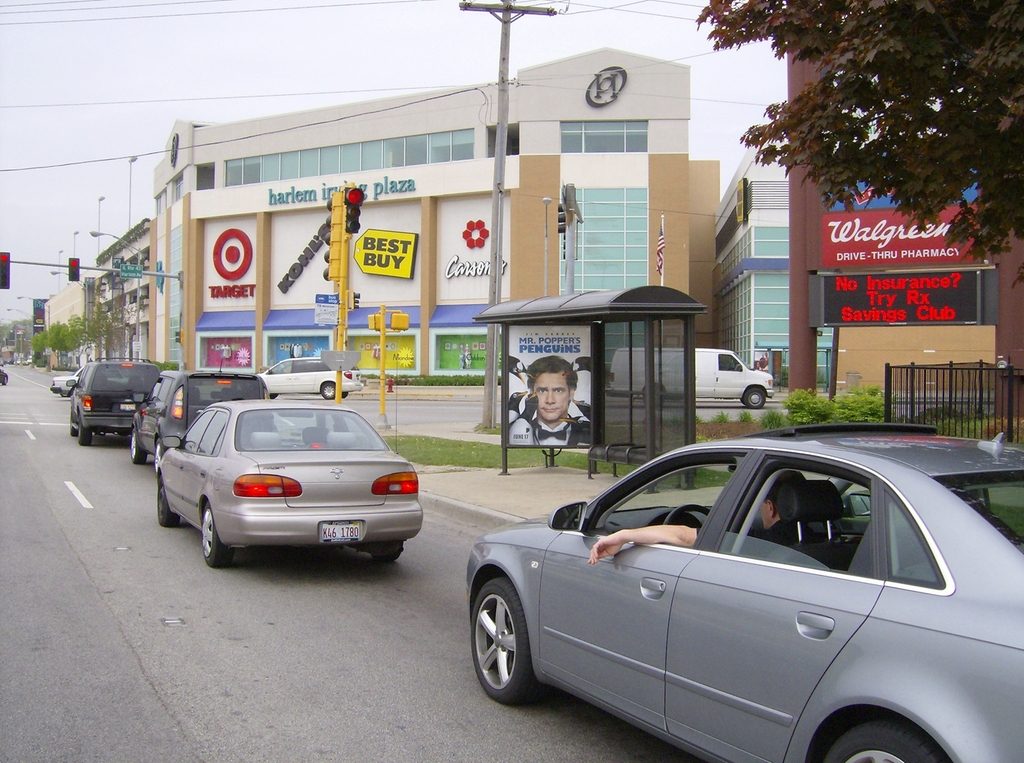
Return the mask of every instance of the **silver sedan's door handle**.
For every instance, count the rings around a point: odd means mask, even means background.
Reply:
[[[802,611],[797,614],[796,621],[799,633],[808,638],[819,640],[827,639],[835,629],[835,620],[828,616]]]
[[[643,577],[641,583],[641,592],[644,597],[650,599],[659,599],[664,593],[667,587],[665,581],[658,579],[647,577]]]

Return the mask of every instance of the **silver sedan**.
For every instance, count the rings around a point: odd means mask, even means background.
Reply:
[[[393,452],[367,421],[353,411],[318,402],[249,400],[220,403],[206,408],[182,437],[166,437],[157,472],[157,520],[164,527],[176,527],[182,519],[200,530],[204,560],[213,568],[230,565],[235,547],[258,545],[300,546],[347,545],[370,554],[375,561],[397,560],[407,541],[421,530],[423,514],[418,501],[418,479],[412,464]]]
[[[558,508],[547,521],[526,522],[489,533],[476,543],[468,563],[471,642],[477,676],[489,696],[509,705],[538,699],[545,685],[561,687],[704,759],[804,763],[1003,763],[1022,760],[1024,735],[1019,699],[1024,663],[1024,449],[1001,442],[945,438],[922,426],[825,425],[690,446],[665,455],[625,477],[593,501]]]

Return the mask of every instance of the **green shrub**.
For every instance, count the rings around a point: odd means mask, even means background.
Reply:
[[[825,423],[832,419],[834,404],[826,398],[818,396],[815,390],[794,390],[789,395],[785,404],[790,422],[795,425]]]
[[[717,423],[721,424],[725,423],[729,423],[730,419],[728,413],[721,411],[712,418],[712,423]]]
[[[742,423],[750,423],[754,421],[754,418],[752,414],[749,410],[743,410],[738,416],[738,421]]]
[[[866,386],[838,396],[834,399],[834,407],[832,420],[839,422],[884,422],[884,402],[881,388],[877,386]]]
[[[763,429],[767,430],[780,429],[786,427],[788,423],[788,419],[781,411],[771,410],[764,413],[760,419],[760,423]]]
[[[402,386],[484,386],[484,377],[480,375],[423,376],[400,376],[394,376],[395,384]],[[365,376],[375,376],[372,370],[360,368],[360,372]]]

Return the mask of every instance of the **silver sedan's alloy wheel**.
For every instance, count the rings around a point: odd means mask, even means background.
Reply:
[[[513,583],[508,578],[500,577],[487,581],[474,596],[470,622],[470,636],[474,667],[483,690],[494,700],[504,704],[516,705],[535,701],[543,696],[544,688],[534,672],[527,621],[520,597]]]
[[[506,688],[512,677],[516,659],[516,636],[515,627],[507,604],[504,599],[496,594],[490,594],[482,603],[477,613],[475,632],[475,642],[476,658],[482,674],[489,685],[498,690]]]
[[[848,758],[844,763],[905,763],[902,758],[880,750],[868,750],[858,753]]]

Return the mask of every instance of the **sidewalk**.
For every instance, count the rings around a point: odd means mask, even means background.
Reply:
[[[610,473],[595,474],[590,480],[584,470],[558,466],[509,469],[508,474],[501,474],[500,463],[493,468],[475,468],[416,465],[420,483],[420,502],[426,512],[436,512],[462,518],[491,528],[526,518],[546,518],[553,509],[568,503],[592,499],[616,481]],[[461,441],[474,441],[500,445],[499,435],[475,432],[472,423],[436,423],[419,425],[400,425],[400,435],[426,436]],[[483,400],[483,387],[435,387],[401,386],[397,388],[398,398],[442,401],[456,399]],[[353,395],[363,398],[378,396],[379,388],[374,384]],[[380,432],[387,439],[390,430]]]

